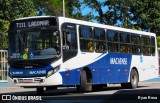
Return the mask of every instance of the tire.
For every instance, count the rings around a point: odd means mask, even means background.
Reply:
[[[44,88],[43,87],[39,87],[35,89],[37,89],[37,95],[43,95],[44,93]]]
[[[134,69],[132,69],[130,76],[130,88],[133,89],[138,87],[139,77],[137,71]]]
[[[134,69],[132,69],[130,76],[130,83],[121,83],[122,88],[127,89],[133,89],[138,87],[139,77],[137,71]]]
[[[78,92],[83,93],[87,92],[88,91],[92,91],[92,83],[88,83],[87,79],[87,75],[85,70],[84,69],[81,73],[80,80],[80,84],[81,85],[77,86]]]

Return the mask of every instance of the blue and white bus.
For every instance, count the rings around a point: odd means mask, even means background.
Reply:
[[[136,88],[139,81],[144,81],[153,78],[158,77],[159,70],[158,67],[158,55],[157,50],[156,35],[153,33],[146,32],[128,29],[106,25],[67,18],[63,17],[45,16],[40,17],[36,16],[37,17],[29,17],[12,20],[10,25],[9,32],[9,56],[8,61],[10,66],[8,80],[10,84],[18,86],[25,87],[37,88],[37,93],[43,93],[46,87],[46,90],[55,89],[61,86],[73,86],[77,87],[78,91],[81,92],[92,91],[93,89],[100,88],[108,84],[117,83],[121,84],[122,87],[127,88]]]

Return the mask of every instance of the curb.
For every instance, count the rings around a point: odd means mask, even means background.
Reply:
[[[0,87],[8,87],[9,86],[8,82],[0,82]]]
[[[160,77],[156,78],[155,78],[144,81],[145,82],[160,82]]]

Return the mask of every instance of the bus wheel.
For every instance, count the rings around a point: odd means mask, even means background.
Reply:
[[[138,75],[137,71],[134,69],[132,69],[130,76],[130,88],[132,88],[133,89],[138,87],[139,76]]]
[[[89,83],[87,79],[86,71],[84,69],[81,73],[80,80],[80,86],[77,86],[78,92],[83,93],[87,91],[91,91],[92,89],[92,83]]]
[[[134,69],[132,69],[130,76],[130,83],[121,83],[122,88],[126,89],[130,88],[131,89],[137,88],[138,87],[138,83],[139,79],[137,71]]]
[[[37,95],[43,95],[44,93],[44,88],[43,87],[39,87],[35,89],[37,89]]]

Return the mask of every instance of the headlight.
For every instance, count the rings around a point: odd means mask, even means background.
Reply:
[[[47,78],[54,74],[55,73],[60,69],[60,66],[58,66],[48,71],[47,76]]]

